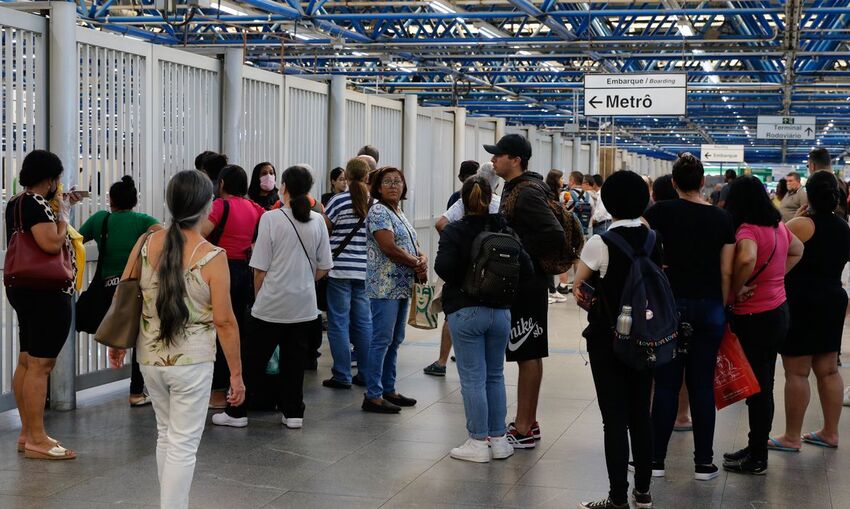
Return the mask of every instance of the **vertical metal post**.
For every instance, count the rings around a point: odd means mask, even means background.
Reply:
[[[328,167],[333,168],[339,166],[344,167],[348,157],[353,157],[354,154],[345,154],[347,145],[346,134],[346,80],[345,76],[339,75],[333,75],[331,79],[329,91],[328,145]]]
[[[454,164],[453,173],[459,171],[460,165],[465,159],[465,144],[466,122],[466,109],[462,107],[454,108]],[[455,180],[454,188],[457,189],[463,184]]]
[[[242,99],[243,63],[244,57],[242,48],[225,48],[222,78],[221,139],[222,152],[228,155],[228,159],[239,165],[242,160],[242,140],[244,136],[244,119]]]
[[[65,170],[62,176],[63,189],[69,189],[77,183],[79,162],[78,127],[79,88],[77,70],[78,66],[76,32],[76,7],[75,3],[50,2],[51,12],[49,23],[49,93],[48,100],[49,136],[49,147],[61,160]],[[50,378],[50,398],[51,408],[55,410],[73,410],[76,406],[76,336],[73,316],[68,338],[58,357]]]
[[[596,140],[590,140],[590,165],[589,172],[592,174],[599,174],[599,142]]]
[[[573,141],[572,159],[572,171],[579,171],[583,173],[586,173],[588,169],[581,167],[581,153],[582,141],[580,137],[574,137],[572,141]]]
[[[497,143],[499,139],[505,135],[506,120],[502,117],[496,118],[495,133],[495,140]]]
[[[562,137],[560,133],[552,133],[551,150],[551,158],[552,168],[557,169],[563,169],[563,144]]]
[[[408,183],[413,183],[417,182],[416,177],[417,167],[417,135],[418,113],[418,99],[416,95],[413,94],[404,96],[402,127],[402,169]],[[421,194],[413,193],[409,193],[407,202],[410,203],[405,207],[410,217],[414,219],[415,204]],[[422,199],[429,199],[426,195]]]

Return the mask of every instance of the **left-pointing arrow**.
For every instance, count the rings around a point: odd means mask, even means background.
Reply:
[[[600,104],[603,102],[596,97],[598,96],[594,96],[594,97],[590,99],[589,104],[595,109],[598,107],[596,106]]]

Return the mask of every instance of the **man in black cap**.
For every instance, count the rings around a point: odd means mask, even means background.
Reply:
[[[542,359],[548,356],[547,316],[548,308],[548,275],[541,270],[538,262],[539,256],[547,252],[559,252],[564,247],[565,237],[564,230],[547,203],[549,190],[540,174],[527,170],[532,151],[529,141],[520,135],[512,134],[501,138],[496,145],[484,145],[485,150],[493,155],[492,160],[496,174],[505,180],[500,210],[519,237],[525,249],[535,262],[535,276],[521,282],[511,313],[511,332],[506,354],[506,360],[517,362],[519,370],[517,412],[515,421],[509,425],[508,439],[515,448],[525,449],[534,448],[540,437],[540,427],[536,418],[537,407],[542,377]]]

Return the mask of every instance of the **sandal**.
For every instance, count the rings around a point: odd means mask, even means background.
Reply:
[[[27,442],[22,442],[18,441],[17,444],[17,453],[21,453],[25,452],[25,443]],[[52,442],[54,445],[59,446],[60,444],[59,442],[51,437],[48,437],[48,440]]]
[[[27,448],[25,448],[24,454],[25,458],[43,460],[71,460],[76,459],[76,454],[72,451],[61,446],[57,445],[46,451],[39,451]]]
[[[131,397],[129,400],[130,407],[139,407],[151,404],[150,396],[146,394],[142,394],[141,396],[134,398]]]
[[[767,443],[767,449],[772,450],[784,452],[800,452],[800,448],[790,447],[782,445],[782,443],[770,436]]]
[[[821,447],[833,449],[837,448],[839,446],[836,444],[831,444],[825,441],[815,432],[811,432],[805,434],[801,437],[803,442]]]

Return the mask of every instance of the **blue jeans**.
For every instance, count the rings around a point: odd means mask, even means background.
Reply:
[[[350,384],[352,380],[350,343],[354,345],[359,371],[366,372],[368,348],[371,341],[372,327],[370,303],[365,290],[365,280],[329,278],[327,286],[328,341],[333,359],[332,378],[337,381]]]
[[[455,351],[468,430],[470,437],[477,440],[482,440],[488,437],[500,437],[506,433],[506,393],[503,370],[505,361],[505,353],[510,333],[510,310],[479,306],[463,308],[447,316]]]
[[[396,365],[398,349],[404,339],[409,299],[370,299],[372,322],[372,340],[369,346],[366,374],[366,380],[367,388],[366,397],[373,400],[382,398],[384,394],[390,394],[396,392],[395,384],[396,380]]]
[[[686,355],[680,355],[667,365],[655,369],[655,386],[652,413],[655,461],[664,461],[678,410],[678,397],[684,374],[690,401],[690,409],[693,423],[694,451],[695,465],[711,464],[713,460],[713,443],[716,413],[713,387],[716,359],[725,328],[725,315],[721,299],[682,299],[675,300],[682,320],[693,327],[693,335],[689,338]]]

